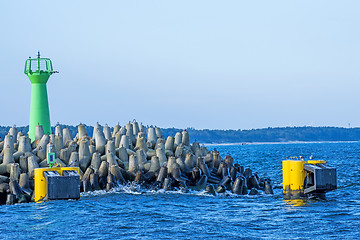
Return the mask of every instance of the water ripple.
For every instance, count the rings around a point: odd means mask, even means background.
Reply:
[[[275,184],[281,184],[281,161],[288,156],[311,156],[326,160],[328,164],[337,168],[339,190],[328,193],[326,201],[309,200],[302,202],[289,202],[282,200],[282,189],[274,189],[274,195],[240,196],[228,192],[217,196],[208,195],[203,192],[192,191],[185,193],[178,191],[145,191],[127,186],[122,186],[110,192],[98,191],[83,194],[79,201],[70,200],[36,203],[21,204],[10,206],[0,206],[0,239],[78,239],[192,239],[196,238],[205,239],[350,239],[360,239],[360,180],[359,176],[360,154],[360,143],[315,143],[313,144],[289,144],[226,146],[215,146],[222,155],[229,153],[241,164],[271,178]]]

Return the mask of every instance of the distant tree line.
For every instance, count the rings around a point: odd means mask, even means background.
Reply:
[[[235,143],[258,142],[278,142],[301,141],[360,141],[360,128],[350,128],[328,127],[280,127],[278,128],[269,128],[246,130],[213,130],[207,129],[199,130],[192,128],[188,128],[186,129],[189,133],[192,143],[195,139],[201,143]],[[165,138],[168,136],[175,136],[176,133],[184,129],[170,128],[166,128],[161,130]],[[0,127],[0,136],[3,140],[5,136],[8,132],[11,126],[4,127]],[[77,132],[77,126],[60,125],[68,128],[74,137]],[[87,131],[90,136],[92,136],[93,130],[93,126],[86,126]],[[17,127],[18,131],[28,132],[28,126],[24,127]]]

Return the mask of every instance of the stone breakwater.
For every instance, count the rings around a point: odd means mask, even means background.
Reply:
[[[185,130],[165,139],[159,127],[146,127],[134,121],[123,126],[117,125],[113,128],[96,124],[93,131],[93,135],[89,136],[84,125],[80,124],[75,139],[71,135],[69,129],[57,125],[53,134],[45,136],[42,126],[37,126],[35,132],[35,140],[31,142],[27,135],[13,127],[0,143],[0,204],[6,204],[23,203],[33,201],[34,179],[34,168],[48,167],[46,157],[49,149],[53,149],[56,157],[55,161],[58,166],[80,167],[81,187],[82,192],[106,189],[108,191],[119,185],[128,185],[135,190],[139,187],[152,190],[177,190],[186,191],[190,190],[204,191],[209,194],[215,195],[224,193],[228,191],[241,195],[256,195],[262,191],[266,194],[273,194],[271,180],[267,178],[261,178],[249,168],[245,168],[236,163],[232,157],[228,155],[222,158],[217,150],[209,151],[196,141],[190,144],[189,133]]]

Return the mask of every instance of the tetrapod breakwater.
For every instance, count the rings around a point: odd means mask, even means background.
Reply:
[[[37,126],[35,130],[35,140],[31,142],[27,134],[17,130],[16,127],[12,127],[0,143],[0,204],[24,203],[33,201],[34,183],[34,169],[41,167],[48,167],[46,156],[49,151],[53,151],[55,155],[55,165],[63,167],[68,166],[80,168],[81,184],[81,191],[86,192],[104,189],[108,191],[119,185],[128,185],[135,190],[140,188],[152,190],[179,190],[185,192],[191,190],[201,191],[213,195],[223,194],[229,191],[241,195],[255,195],[261,192],[268,194],[273,194],[271,179],[261,176],[250,168],[239,165],[230,154],[222,157],[217,150],[210,151],[204,146],[197,142],[190,143],[189,133],[185,130],[164,138],[160,128],[151,126],[145,127],[134,120],[123,126],[117,125],[112,128],[106,125],[102,127],[98,122],[94,127],[92,137],[87,132],[84,124],[79,124],[76,136],[72,136],[69,129],[56,125],[53,133],[49,135],[45,134],[41,125]]]

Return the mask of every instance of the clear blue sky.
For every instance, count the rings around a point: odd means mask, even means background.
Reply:
[[[31,84],[23,70],[25,60],[40,50],[43,57],[51,58],[55,69],[61,73],[52,76],[48,83],[48,90],[52,123],[75,124],[84,123],[92,125],[98,121],[102,124],[114,125],[118,122],[123,124],[132,119],[162,127],[188,127],[218,129],[245,129],[284,126],[349,126],[360,126],[360,1],[303,0],[299,1],[214,1],[208,0],[192,1],[91,1],[0,1],[0,86],[1,98],[0,125],[27,125],[29,120]]]

